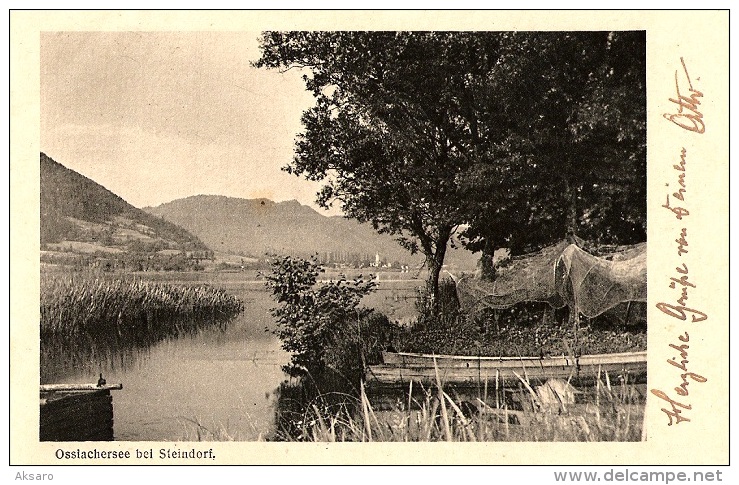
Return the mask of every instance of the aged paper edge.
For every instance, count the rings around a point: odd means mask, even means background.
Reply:
[[[669,347],[684,330],[691,332],[690,359],[695,371],[708,377],[707,382],[690,386],[691,422],[668,426],[663,401],[649,398],[646,416],[647,441],[638,443],[325,444],[237,443],[207,443],[217,454],[216,464],[372,464],[376,463],[399,464],[483,463],[496,464],[727,464],[729,460],[728,203],[728,11],[428,11],[192,12],[188,11],[146,12],[12,11],[10,17],[11,156],[10,363],[10,464],[63,464],[53,456],[60,444],[38,442],[37,384],[38,380],[38,229],[39,77],[39,33],[45,31],[81,30],[238,30],[242,31],[285,30],[641,30],[647,31],[648,91],[648,180],[649,388],[669,389],[679,383],[679,376],[664,363],[675,354]],[[674,273],[675,222],[664,208],[665,184],[675,180],[672,168],[683,146],[689,153],[690,242],[693,253],[690,277],[698,285],[690,299],[710,316],[704,323],[688,324],[665,316],[654,305],[673,296],[667,286]],[[674,73],[683,57],[704,94],[702,107],[707,129],[703,136],[693,136],[664,120],[661,114],[672,108],[667,98],[674,96]],[[107,442],[105,449],[157,448],[157,443]],[[93,449],[96,443],[73,443],[75,449]],[[112,464],[101,460],[84,464]]]

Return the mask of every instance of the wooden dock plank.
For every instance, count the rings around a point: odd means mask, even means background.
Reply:
[[[40,386],[39,441],[109,441],[114,439],[113,422],[113,408],[111,390],[122,389],[122,384],[99,386],[95,384],[52,384]]]

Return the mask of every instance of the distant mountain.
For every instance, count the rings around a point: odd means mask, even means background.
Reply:
[[[261,257],[268,253],[301,255],[335,253],[329,258],[337,260],[343,257],[338,253],[374,258],[377,253],[390,261],[415,260],[390,237],[382,237],[370,228],[340,217],[327,217],[294,200],[277,203],[267,199],[244,199],[210,195],[199,195],[173,201],[156,207],[145,207],[146,211],[179,225],[196,235],[213,250]]]
[[[133,248],[141,248],[198,251],[208,249],[200,240],[184,229],[135,207],[99,184],[78,173],[63,166],[41,152],[40,157],[40,237],[43,248],[64,242],[63,247],[82,248],[87,251],[102,250],[118,252]]]
[[[244,199],[210,195],[198,195],[166,203],[156,207],[147,207],[143,209],[181,226],[197,236],[213,250],[261,257],[267,253],[303,255],[316,254],[323,259],[333,261],[364,259],[374,260],[376,255],[390,263],[420,264],[424,259],[419,254],[412,255],[398,244],[392,236],[378,234],[370,225],[340,217],[328,217],[294,200],[279,203],[266,199]]]

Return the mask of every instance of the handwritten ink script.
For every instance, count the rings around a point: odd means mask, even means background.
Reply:
[[[655,305],[665,315],[687,325],[703,322],[708,319],[708,314],[691,300],[692,293],[697,287],[697,282],[691,278],[688,264],[691,253],[689,242],[690,193],[687,174],[689,165],[687,148],[682,147],[679,154],[679,161],[671,166],[676,182],[666,195],[665,202],[661,207],[668,211],[677,224],[674,252],[677,263],[667,285],[671,292],[671,297]],[[667,392],[660,389],[651,389],[652,394],[666,403],[662,410],[668,418],[668,426],[690,421],[687,411],[693,410],[689,399],[691,383],[704,383],[709,379],[694,371],[689,358],[690,334],[686,329],[677,335],[676,340],[670,343],[669,347],[675,354],[666,361],[670,368],[678,372],[673,389]],[[681,94],[680,77],[677,70],[675,76],[676,98],[668,98],[669,102],[677,105],[677,113],[664,113],[664,118],[683,129],[696,134],[703,134],[705,130],[705,122],[699,108],[703,94],[694,87],[689,75],[684,59],[680,58],[682,69],[688,85],[688,95]]]
[[[687,82],[689,94],[684,95],[680,85],[681,81],[681,77],[678,70],[675,71],[675,82],[676,98],[669,98],[669,101],[677,106],[677,113],[664,113],[663,117],[671,122],[684,129],[693,132],[701,134],[705,133],[705,124],[703,120],[703,115],[699,110],[703,93],[694,88],[683,58],[680,57],[684,78],[683,83]]]

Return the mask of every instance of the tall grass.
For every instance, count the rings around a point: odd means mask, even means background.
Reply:
[[[182,286],[160,283],[152,283],[134,279],[124,280],[103,278],[92,274],[47,274],[42,276],[40,298],[41,334],[73,336],[85,333],[90,335],[101,334],[120,334],[165,325],[174,320],[207,317],[229,316],[243,311],[243,302],[221,290],[206,286]]]
[[[416,298],[415,304],[418,317],[416,325],[421,328],[438,327],[447,327],[457,325],[462,316],[459,299],[457,295],[456,284],[451,278],[441,278],[439,281],[438,301],[436,303],[427,288],[419,288]]]
[[[339,415],[312,420],[320,424],[309,433],[318,441],[418,441],[516,441],[539,442],[574,441],[637,441],[641,439],[643,408],[633,405],[607,400],[599,404],[591,403],[570,406],[566,411],[539,410],[534,407],[523,410],[512,410],[507,407],[495,408],[477,398],[471,407],[468,401],[454,399],[443,390],[439,393],[443,400],[429,392],[423,401],[417,402],[410,408],[400,405],[388,411],[376,411],[369,403],[369,399],[363,393],[361,412],[359,416]],[[345,424],[337,434],[338,423]]]
[[[578,400],[571,402],[559,401],[547,402],[538,387],[521,378],[521,388],[501,390],[482,388],[462,397],[453,387],[445,388],[441,382],[427,389],[411,382],[406,392],[399,392],[392,402],[385,402],[367,394],[363,383],[358,397],[351,396],[337,404],[332,396],[318,396],[304,406],[302,414],[294,417],[294,427],[290,435],[282,434],[278,439],[324,442],[368,442],[372,441],[393,442],[459,441],[472,442],[552,442],[637,441],[641,440],[644,415],[643,397],[636,397],[635,386],[623,382],[613,386],[599,377],[594,387],[578,392]]]

